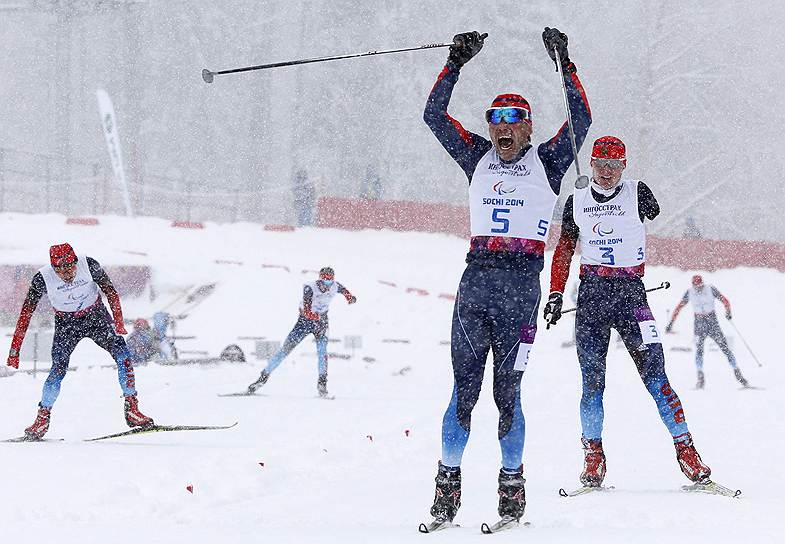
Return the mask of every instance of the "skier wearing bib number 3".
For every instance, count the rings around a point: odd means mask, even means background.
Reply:
[[[532,110],[526,99],[517,94],[500,94],[485,113],[490,141],[465,129],[446,112],[462,67],[482,49],[485,36],[473,31],[456,35],[446,64],[429,95],[423,118],[449,155],[457,162],[469,180],[471,238],[466,268],[459,285],[453,313],[451,343],[454,389],[442,425],[442,456],[437,468],[435,500],[430,513],[436,518],[431,527],[437,529],[452,521],[460,505],[462,456],[470,434],[471,414],[480,393],[487,354],[493,351],[493,394],[499,413],[498,431],[502,461],[498,482],[500,516],[518,521],[526,505],[522,461],[525,431],[520,395],[520,384],[534,339],[540,294],[540,274],[544,265],[545,241],[563,177],[573,159],[566,122],[552,139],[535,146],[531,145]],[[578,148],[582,145],[591,122],[590,110],[574,65],[568,57],[567,36],[555,29],[546,29],[543,35],[545,46],[555,63],[557,47],[564,69],[564,78],[573,115]],[[520,71],[511,53],[507,71]]]
[[[607,354],[611,328],[615,328],[622,338],[647,389],[655,401],[661,418],[673,438],[677,460],[682,471],[691,481],[707,483],[712,471],[702,461],[693,444],[681,402],[669,383],[664,366],[664,352],[654,318],[648,304],[642,278],[644,274],[646,245],[645,219],[653,220],[660,212],[659,206],[650,189],[642,182],[620,178],[626,166],[626,150],[622,140],[606,135],[594,142],[591,157],[593,178],[588,187],[576,188],[565,204],[560,240],[554,253],[551,274],[551,292],[543,315],[549,327],[561,317],[563,292],[568,277],[570,263],[577,241],[582,247],[576,320],[576,347],[583,380],[580,412],[585,460],[580,480],[585,487],[601,487],[606,471],[606,462],[602,444],[603,406]]]

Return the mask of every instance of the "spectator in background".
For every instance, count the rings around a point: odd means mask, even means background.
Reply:
[[[299,226],[309,226],[313,224],[313,209],[315,202],[315,187],[313,183],[309,178],[306,169],[299,169],[294,173],[292,188],[295,209]]]
[[[380,200],[382,197],[382,189],[381,180],[376,168],[373,165],[369,164],[366,170],[366,174],[361,184],[360,193],[360,198],[367,200]]]
[[[690,239],[701,239],[702,235],[699,228],[697,226],[694,217],[688,215],[685,220],[685,228],[683,232],[683,237]]]

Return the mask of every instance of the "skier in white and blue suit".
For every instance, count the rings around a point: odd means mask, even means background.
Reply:
[[[493,351],[494,396],[499,412],[498,434],[502,453],[502,466],[499,477],[499,515],[520,519],[526,507],[522,461],[525,427],[520,398],[520,384],[535,335],[545,243],[562,179],[574,159],[566,122],[553,138],[536,146],[531,145],[532,113],[529,103],[519,94],[502,94],[496,97],[485,114],[491,141],[465,129],[446,112],[462,67],[482,49],[484,37],[475,31],[456,35],[446,64],[428,98],[423,119],[446,150],[462,169],[469,180],[471,239],[466,268],[460,281],[453,314],[451,341],[454,389],[442,426],[442,455],[436,479],[436,494],[431,513],[438,521],[452,521],[460,505],[460,462],[469,437],[472,411],[479,395],[488,351]],[[555,63],[555,48],[559,49],[579,149],[592,122],[589,107],[574,65],[568,57],[567,36],[555,29],[545,29],[542,40]],[[509,67],[510,71],[520,66],[511,57]]]
[[[303,286],[303,296],[300,304],[298,320],[281,347],[269,360],[267,366],[261,373],[258,379],[248,387],[248,393],[252,394],[267,382],[271,374],[306,336],[313,334],[317,344],[318,372],[318,378],[317,387],[319,396],[327,398],[327,371],[328,314],[329,306],[332,300],[337,294],[342,294],[349,304],[355,303],[357,299],[348,289],[334,279],[334,270],[330,267],[325,267],[320,270],[319,279]]]
[[[712,471],[702,460],[694,445],[681,401],[671,385],[665,370],[665,358],[658,327],[648,303],[642,278],[645,272],[646,248],[646,220],[652,221],[660,214],[660,207],[650,188],[644,182],[621,178],[627,163],[625,144],[615,136],[603,136],[594,142],[591,155],[592,181],[588,186],[575,189],[565,202],[560,238],[554,253],[551,272],[551,292],[544,308],[544,317],[549,326],[556,324],[562,315],[563,293],[569,274],[570,262],[578,243],[581,248],[580,281],[576,317],[576,349],[582,377],[582,395],[580,405],[584,467],[579,480],[586,487],[601,487],[606,471],[606,459],[602,443],[606,365],[611,329],[616,329],[623,340],[645,386],[655,403],[661,419],[673,439],[677,461],[683,473],[694,482],[706,483]]]

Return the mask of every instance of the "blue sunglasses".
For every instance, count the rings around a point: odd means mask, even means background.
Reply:
[[[505,122],[509,124],[517,123],[523,121],[530,121],[531,117],[529,111],[521,108],[509,107],[489,108],[485,114],[486,120],[488,123],[496,125]]]

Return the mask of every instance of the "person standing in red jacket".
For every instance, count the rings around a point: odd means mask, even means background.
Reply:
[[[125,418],[129,427],[150,426],[154,424],[153,420],[139,411],[133,368],[129,352],[122,334],[126,334],[119,296],[108,276],[97,261],[87,256],[78,257],[69,243],[50,246],[50,264],[43,267],[35,274],[20,313],[6,365],[15,368],[19,367],[19,354],[31,317],[41,297],[47,294],[55,313],[55,328],[52,346],[52,364],[50,373],[44,384],[42,396],[35,422],[25,430],[25,436],[30,440],[41,440],[49,428],[51,409],[59,394],[62,381],[68,368],[71,354],[82,339],[89,338],[102,348],[110,353],[117,364],[120,385],[125,399]],[[106,296],[112,311],[111,318],[101,299],[99,288]]]

